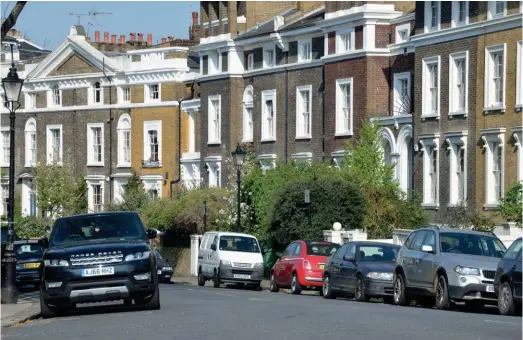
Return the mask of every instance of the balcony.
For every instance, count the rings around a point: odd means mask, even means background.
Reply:
[[[162,164],[160,160],[154,160],[151,159],[147,160],[142,160],[142,168],[161,168],[162,166]]]

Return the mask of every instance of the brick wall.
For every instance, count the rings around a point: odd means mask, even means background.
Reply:
[[[396,31],[391,30],[391,27],[383,25],[376,25],[375,28],[376,32],[375,33],[375,44],[377,48],[386,48],[389,43],[389,34]]]
[[[49,76],[56,76],[77,74],[94,73],[101,72],[102,71],[92,65],[82,57],[75,53],[74,53],[54,70],[50,72]]]
[[[134,85],[136,86],[131,86],[131,103],[143,103],[144,101],[144,85]]]
[[[47,107],[47,92],[45,91],[40,92],[36,93],[36,107],[39,108],[43,108]]]
[[[108,105],[112,103],[113,104],[117,103],[118,101],[117,94],[117,90],[115,86],[111,86],[113,87],[105,87],[103,88],[104,100],[104,104]]]

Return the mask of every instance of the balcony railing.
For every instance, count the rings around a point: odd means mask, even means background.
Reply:
[[[161,161],[159,160],[142,160],[142,168],[158,168],[162,167]]]

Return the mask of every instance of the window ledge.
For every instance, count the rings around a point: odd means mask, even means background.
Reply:
[[[25,163],[25,168],[31,168],[36,167],[36,163]]]
[[[506,110],[506,107],[504,105],[500,105],[498,106],[484,107],[483,109],[483,113],[486,114],[488,114],[488,112],[497,111],[501,111],[503,114]]]
[[[468,110],[464,110],[466,111],[461,111],[449,112],[448,115],[450,117],[457,116],[461,116],[468,117]]]
[[[160,161],[148,161],[142,160],[142,168],[161,168],[162,166],[162,162]]]
[[[522,112],[523,110],[523,104],[516,104],[515,107],[515,111],[518,112]]]
[[[439,203],[422,203],[421,205],[424,209],[429,210],[439,210]]]
[[[447,208],[459,208],[464,207],[462,208],[467,208],[467,204],[464,202],[460,202],[462,203],[451,203],[447,204]]]
[[[118,163],[117,166],[117,168],[128,168],[132,167],[131,164],[132,163]]]
[[[276,138],[274,137],[265,137],[267,138],[263,138],[262,137],[261,142],[275,142],[276,140]]]
[[[212,141],[208,141],[207,144],[208,145],[220,145],[221,143],[221,141],[217,140],[210,140]]]
[[[499,207],[499,203],[486,203],[488,204],[484,204],[483,207],[485,211],[493,210],[497,210]]]
[[[0,163],[0,167],[9,167],[11,166],[7,163]]]
[[[296,136],[295,139],[298,140],[303,140],[312,139],[312,136],[310,135],[299,135],[301,136]]]
[[[91,167],[102,167],[105,165],[102,163],[96,163],[90,162],[92,163],[87,163],[86,166]]]
[[[335,137],[350,136],[351,136],[354,134],[350,131],[344,131],[340,132],[336,132],[335,134]]]
[[[426,119],[430,119],[435,118],[437,120],[441,119],[439,114],[422,114],[421,117],[421,121],[425,121]]]
[[[253,139],[251,138],[247,139],[242,139],[242,143],[252,143],[253,141]]]

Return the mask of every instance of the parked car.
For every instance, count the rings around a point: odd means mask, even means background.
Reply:
[[[173,274],[173,268],[169,265],[168,260],[169,259],[164,259],[158,251],[155,251],[156,256],[157,260],[157,273],[159,281],[160,282],[169,283],[171,282],[171,278]]]
[[[395,259],[400,248],[400,246],[385,243],[365,241],[358,242],[350,242],[344,245],[327,261],[325,271],[323,275],[323,294],[324,298],[335,298],[339,295],[347,295],[354,296],[357,301],[368,301],[372,297],[383,297],[388,303],[392,302],[393,286],[393,274],[395,266]]]
[[[498,298],[498,308],[501,315],[513,315],[517,311],[521,312],[522,296],[522,239],[521,237],[513,242],[499,263],[494,281],[494,290]]]
[[[215,288],[219,288],[221,283],[233,283],[246,284],[260,290],[264,272],[263,258],[257,238],[249,234],[226,232],[206,232],[203,237],[200,245],[198,257],[198,286],[204,286],[207,280],[212,280]]]
[[[15,241],[14,246],[14,250],[17,262],[16,265],[16,282],[17,286],[33,285],[35,289],[39,289],[40,285],[40,267],[43,254],[45,250],[38,242],[37,240],[28,240],[26,241]]]
[[[46,318],[61,314],[80,303],[104,301],[124,300],[124,304],[129,305],[133,302],[150,310],[160,309],[160,294],[158,285],[157,264],[156,256],[148,241],[156,236],[156,232],[145,229],[138,214],[134,212],[105,212],[70,216],[56,219],[49,239],[42,239],[41,245],[48,249],[43,254],[43,266],[41,266],[42,280],[40,297],[41,315]]]
[[[321,293],[323,272],[327,258],[337,251],[340,246],[337,244],[329,242],[319,242],[298,240],[300,241],[291,242],[276,262],[270,272],[270,291],[277,292],[280,288],[285,288],[290,287],[292,294],[300,294],[303,289],[310,290],[319,290]]]
[[[497,299],[494,289],[494,279],[498,262],[506,251],[506,247],[495,235],[468,230],[449,228],[427,227],[415,231],[410,234],[401,248],[397,257],[394,275],[394,303],[398,305],[409,305],[412,298],[425,306],[430,307],[434,306],[439,309],[450,309],[454,302],[463,301],[471,308],[480,308],[487,304],[497,304]]]

